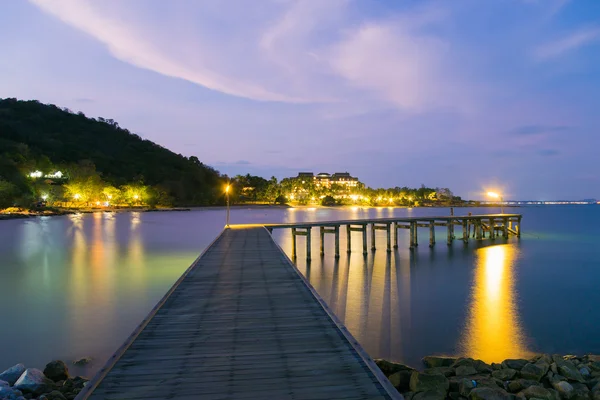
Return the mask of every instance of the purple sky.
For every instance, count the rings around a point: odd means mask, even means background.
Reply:
[[[9,0],[0,2],[0,96],[39,100],[97,116],[114,119],[124,127],[183,155],[196,157],[227,174],[250,173],[281,178],[303,171],[326,172],[349,171],[371,187],[416,186],[450,187],[459,196],[478,199],[488,189],[500,191],[509,199],[574,199],[600,197],[600,174],[597,159],[600,143],[600,0],[472,0],[450,1],[297,0]]]

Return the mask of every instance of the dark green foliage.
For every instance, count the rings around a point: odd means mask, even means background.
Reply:
[[[156,190],[157,198],[178,205],[210,205],[222,202],[223,181],[216,170],[203,164],[195,157],[188,158],[174,153],[152,142],[119,127],[118,123],[110,119],[90,119],[81,113],[75,114],[52,105],[47,105],[34,101],[19,101],[15,99],[0,99],[0,178],[13,184],[21,195],[32,195],[25,178],[26,173],[35,169],[46,172],[54,166],[81,165],[82,160],[93,165],[104,181],[116,186],[142,181]],[[69,173],[76,173],[77,169],[69,168]]]
[[[321,205],[326,206],[334,206],[337,204],[336,200],[333,196],[327,195],[329,196],[325,196],[321,201]]]

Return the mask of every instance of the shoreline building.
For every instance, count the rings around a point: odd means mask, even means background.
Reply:
[[[356,188],[359,184],[359,178],[351,176],[350,172],[338,172],[331,174],[323,172],[318,173],[315,177],[314,172],[299,172],[297,179],[303,180],[303,183],[309,181],[313,181],[316,186],[324,187],[329,189],[334,185],[336,185],[350,189],[351,188]]]

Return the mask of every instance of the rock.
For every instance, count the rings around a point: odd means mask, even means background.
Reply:
[[[550,370],[555,374],[558,374],[558,368],[556,363],[552,363],[550,366]]]
[[[573,383],[572,385],[573,389],[573,393],[571,399],[572,400],[589,400],[590,398],[590,392],[586,385],[581,383]]]
[[[505,368],[509,368],[517,370],[521,370],[523,367],[529,363],[527,360],[521,359],[507,359],[502,362],[502,367]]]
[[[455,376],[455,372],[453,368],[449,367],[435,367],[433,368],[429,368],[424,371],[424,373],[431,374],[441,374],[447,377]]]
[[[502,365],[498,363],[492,363],[491,366],[493,370],[498,370],[502,369]]]
[[[0,381],[0,387],[6,386],[10,386],[8,382],[1,380]]]
[[[457,392],[450,392],[449,391],[448,396],[451,400],[460,400],[461,398],[460,394]]]
[[[511,400],[511,395],[504,390],[498,387],[494,388],[488,387],[479,387],[472,389],[469,395],[469,399],[474,400]]]
[[[92,360],[92,358],[90,357],[86,357],[73,361],[73,364],[78,366],[82,366],[87,364],[91,362]]]
[[[520,376],[525,379],[535,380],[536,381],[540,381],[542,377],[546,374],[548,368],[544,369],[544,368],[536,364],[528,363],[520,370]],[[546,363],[547,368],[548,367]]]
[[[430,356],[426,356],[422,360],[426,367],[430,368],[437,367],[448,367],[452,365],[457,359],[453,357]]]
[[[67,365],[62,361],[58,360],[54,360],[47,364],[43,372],[45,376],[55,382],[67,379],[69,378],[69,374]]]
[[[374,362],[384,374],[385,376],[389,376],[399,371],[404,370],[408,370],[413,371],[414,369],[402,364],[398,363],[390,362],[383,359],[375,359]]]
[[[590,362],[600,362],[600,355],[594,355],[590,354],[586,356],[589,363]]]
[[[12,386],[25,371],[26,369],[24,365],[22,364],[17,364],[12,367],[8,369],[1,373],[0,374],[0,380],[7,382]]]
[[[428,390],[430,391],[419,392],[415,394],[412,398],[412,400],[445,400],[446,398],[446,393],[444,392],[439,392],[432,390]]]
[[[570,399],[573,395],[574,390],[571,384],[566,381],[554,381],[556,382],[552,382],[552,386],[559,394],[562,399]]]
[[[473,389],[477,387],[477,381],[466,378],[462,378],[459,383],[459,394],[464,397],[468,397],[470,393]]]
[[[449,381],[444,375],[440,374],[427,374],[421,373],[414,371],[411,376],[410,381],[410,390],[416,392],[433,391],[446,393],[449,388]]]
[[[512,380],[516,376],[517,372],[516,370],[510,368],[506,368],[506,369],[497,370],[492,372],[493,377],[502,381],[507,381]]]
[[[536,381],[521,379],[517,379],[519,380],[514,380],[509,382],[508,386],[508,390],[512,393],[518,393],[531,386],[540,386],[540,383]]]
[[[66,397],[59,391],[55,391],[57,390],[53,391],[47,395],[48,399],[49,400],[66,400]]]
[[[411,370],[401,370],[389,376],[388,379],[393,386],[400,392],[403,393],[409,391],[410,387],[410,382],[413,371]]]
[[[477,370],[472,366],[465,365],[461,365],[455,369],[455,372],[457,376],[464,376],[475,375],[477,374]]]
[[[574,365],[568,361],[564,361],[564,364],[557,364],[559,373],[569,380],[574,381],[580,382],[584,382],[584,378]]]
[[[404,393],[403,396],[405,400],[412,400],[413,396],[414,398],[415,392],[409,392],[411,391]]]
[[[587,368],[585,367],[583,367],[579,369],[580,374],[585,378],[590,376],[591,374],[590,370]]]
[[[547,400],[553,400],[553,394],[547,389],[540,386],[536,386],[532,385],[524,389],[523,393],[528,400],[533,398]]]
[[[474,366],[478,373],[482,373],[489,374],[494,370],[491,365],[490,365],[486,363],[481,360],[475,360],[474,365]]]
[[[14,393],[12,389],[8,386],[0,386],[0,399],[6,399],[12,397],[10,396],[14,396]]]
[[[43,373],[38,369],[32,368],[28,368],[19,378],[15,384],[14,388],[26,393],[32,393],[38,395],[43,393],[48,392],[52,389],[53,382],[49,379],[45,377]]]
[[[559,394],[556,390],[549,388],[546,389],[551,393],[552,397],[553,400],[561,400],[561,398]]]
[[[592,361],[594,362],[590,362],[589,367],[591,371],[600,371],[600,361]]]

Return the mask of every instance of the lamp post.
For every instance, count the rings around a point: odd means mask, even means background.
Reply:
[[[226,227],[229,227],[230,217],[230,203],[229,198],[230,184],[228,184],[225,189],[226,195],[227,208],[226,211]]]
[[[501,214],[504,214],[503,205],[503,200],[502,196],[497,193],[493,192],[488,192],[487,195],[493,198],[498,199],[500,200],[501,212]]]

